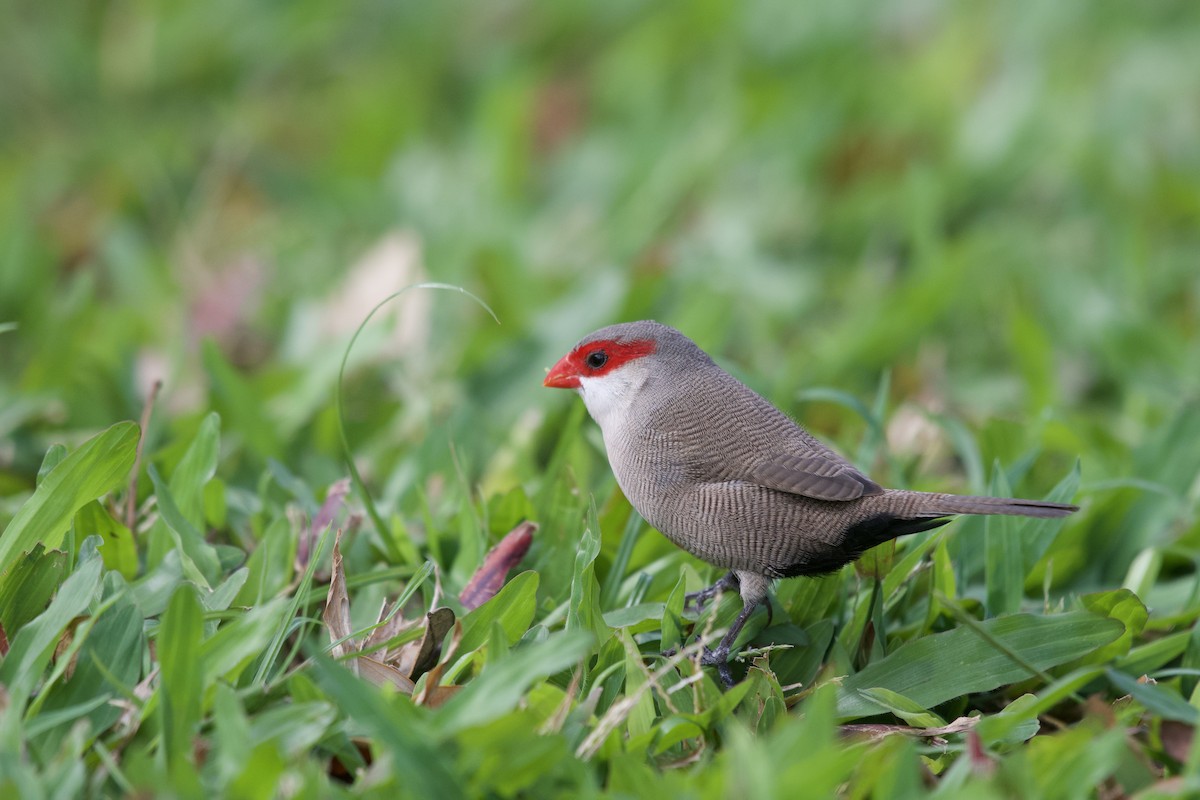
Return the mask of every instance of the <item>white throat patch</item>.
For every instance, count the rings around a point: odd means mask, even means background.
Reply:
[[[645,369],[633,369],[631,365],[625,365],[620,369],[615,370],[602,377],[592,378],[581,376],[579,392],[591,416],[604,431],[610,423],[624,417],[636,394],[645,382],[647,376]]]

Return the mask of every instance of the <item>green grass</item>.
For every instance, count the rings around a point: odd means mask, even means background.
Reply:
[[[903,3],[505,4],[28,4],[0,9],[8,43],[0,61],[0,735],[0,796],[516,796],[1179,797],[1200,793],[1200,683],[1200,269],[1200,8],[1192,3]],[[1083,510],[1065,522],[973,518],[878,549],[832,577],[781,582],[743,638],[745,680],[726,693],[687,657],[739,610],[734,596],[697,620],[681,599],[717,576],[646,527],[615,488],[596,429],[575,397],[541,388],[542,371],[592,328],[641,317],[671,323],[887,486],[1073,499]],[[496,599],[469,610],[456,599],[502,537],[526,518],[540,526]],[[496,313],[449,291],[410,291],[375,314],[341,365],[354,332],[380,299],[424,281],[461,286]],[[424,641],[444,636],[439,658],[405,674]],[[345,616],[325,616],[329,587],[345,581]],[[344,500],[344,439],[361,482]],[[440,605],[455,612],[457,629],[423,621]]]

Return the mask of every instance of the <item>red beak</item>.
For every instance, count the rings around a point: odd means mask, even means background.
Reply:
[[[577,371],[570,362],[570,354],[560,359],[550,370],[544,380],[544,387],[574,389],[579,388],[580,383]]]

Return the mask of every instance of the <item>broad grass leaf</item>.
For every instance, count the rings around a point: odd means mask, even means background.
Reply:
[[[220,678],[236,684],[241,673],[254,659],[266,651],[278,626],[284,623],[290,605],[289,598],[280,596],[237,616],[221,625],[213,635],[205,640],[199,650],[200,658],[204,666],[203,685],[208,686]]]
[[[783,607],[795,623],[802,626],[808,626],[825,619],[829,618],[832,609],[843,599],[843,582],[838,572],[826,575],[807,577],[802,580],[790,580],[779,582],[775,592],[775,598]]]
[[[619,517],[623,517],[622,533],[615,550],[612,554],[609,568],[603,580],[600,601],[602,608],[610,609],[616,606],[622,582],[624,581],[643,523],[641,516],[633,509],[624,495],[617,491],[607,504],[607,512],[601,521],[609,531],[616,528],[610,523]],[[602,542],[602,549],[606,549]]]
[[[1200,725],[1200,711],[1177,693],[1159,684],[1140,681],[1123,672],[1109,668],[1105,673],[1111,683],[1120,691],[1131,696],[1145,707],[1153,715],[1185,723],[1193,726]]]
[[[20,720],[30,695],[40,679],[63,632],[74,618],[84,613],[93,600],[100,585],[102,562],[98,556],[85,561],[65,580],[54,598],[44,612],[21,628],[11,639],[8,652],[0,666],[0,686],[4,686],[7,694],[7,706],[0,717],[0,744],[16,745],[15,735],[20,731]]]
[[[1167,423],[1160,426],[1137,448],[1131,473],[1148,484],[1159,484],[1175,502],[1167,501],[1158,492],[1142,492],[1119,520],[1109,530],[1109,541],[1094,540],[1095,546],[1104,546],[1107,555],[1102,566],[1104,579],[1113,584],[1119,583],[1125,570],[1141,550],[1171,538],[1170,528],[1178,523],[1183,503],[1200,469],[1200,448],[1195,445],[1200,439],[1200,401],[1192,400],[1182,405],[1177,415]]]
[[[132,580],[138,573],[138,554],[132,533],[124,524],[114,519],[99,501],[91,501],[83,506],[75,515],[73,523],[77,538],[80,542],[89,535],[99,535],[103,541],[99,549],[106,568],[117,571],[127,579]]]
[[[319,656],[313,659],[313,676],[332,704],[352,722],[353,726],[364,731],[386,748],[393,761],[391,767],[409,795],[417,797],[445,798],[466,796],[461,776],[451,768],[443,752],[438,747],[427,716],[405,696],[387,697],[370,684],[357,678],[348,670],[327,657]]]
[[[527,571],[519,574],[506,584],[494,598],[463,617],[463,637],[458,650],[461,655],[465,655],[482,646],[487,640],[493,622],[499,620],[510,642],[518,640],[528,628],[534,617],[539,576],[535,571]]]
[[[584,530],[577,550],[566,620],[566,630],[588,630],[595,636],[594,641],[601,642],[606,641],[612,630],[605,624],[600,603],[600,587],[595,575],[595,561],[600,549],[600,539],[599,526],[594,505],[589,510],[587,525]]]
[[[1040,698],[1031,694],[1025,694],[1015,699],[1000,713],[980,719],[974,730],[983,742],[990,744],[1015,744],[1026,741],[1038,733],[1041,726],[1038,716],[1041,705]]]
[[[1053,735],[1037,736],[1022,748],[1022,760],[1025,764],[1030,780],[1025,784],[1028,788],[1022,797],[1070,800],[1076,798],[1102,796],[1097,788],[1103,784],[1106,778],[1122,768],[1128,748],[1126,731],[1119,727],[1105,730],[1095,719],[1086,719],[1079,724]],[[1152,798],[1164,796],[1150,792],[1137,794],[1141,797]]]
[[[202,346],[202,360],[210,379],[218,408],[227,420],[229,429],[241,438],[252,452],[261,459],[277,458],[280,454],[279,429],[268,416],[260,392],[245,379],[228,361],[213,341],[205,340]]]
[[[838,690],[838,716],[847,720],[881,713],[884,709],[862,696],[859,690],[880,687],[900,693],[927,709],[964,694],[986,691],[1031,677],[1029,670],[968,627],[960,628],[910,641],[881,660],[846,678]],[[1119,638],[1125,629],[1121,622],[1085,612],[1074,612],[1055,616],[1017,614],[984,621],[980,625],[986,633],[1035,669],[1044,670],[1076,659]]]
[[[114,572],[105,578],[106,594],[115,596],[112,605],[98,618],[76,656],[74,672],[68,680],[53,686],[40,708],[37,719],[44,718],[73,707],[80,707],[97,697],[116,698],[130,691],[140,678],[143,658],[146,648],[143,614],[125,590],[125,582]],[[95,736],[109,728],[121,715],[121,708],[107,703],[83,712],[89,721],[91,734]],[[45,754],[56,752],[74,717],[50,729],[37,743]]]
[[[945,720],[931,711],[901,694],[884,688],[860,689],[861,694],[869,700],[883,707],[913,727],[927,728],[945,727]]]
[[[1043,519],[1029,518],[1021,521],[1020,531],[1025,572],[1029,573],[1051,547],[1068,519],[1064,517]],[[1081,475],[1081,463],[1077,460],[1068,474],[1044,497],[1046,501],[1060,503],[1071,503],[1078,491]]]
[[[1088,611],[1120,621],[1125,626],[1125,631],[1117,640],[1088,654],[1081,663],[1088,664],[1102,664],[1126,655],[1130,651],[1135,637],[1141,634],[1149,618],[1148,609],[1134,593],[1127,589],[1118,589],[1112,591],[1087,594],[1080,598],[1081,605]]]
[[[1021,741],[1031,725],[1036,725],[1038,716],[1067,700],[1080,689],[1096,680],[1105,671],[1100,667],[1084,667],[1072,671],[1040,690],[1033,700],[1029,700],[1030,695],[1023,695],[1012,702],[1001,712],[981,719],[975,729],[984,742]]]
[[[44,455],[37,474],[35,485],[40,485],[55,467],[65,459],[68,453],[67,447],[59,442],[50,446]]]
[[[588,631],[563,631],[549,636],[544,641],[523,645],[498,662],[490,662],[480,673],[437,712],[435,725],[440,735],[445,737],[472,726],[484,724],[507,713],[515,707],[529,687],[543,679],[575,665],[590,651],[594,639]]]
[[[233,601],[235,605],[245,606],[256,605],[276,595],[293,579],[298,543],[288,519],[279,516],[269,524],[245,563],[250,574]]]
[[[633,633],[639,633],[655,629],[660,625],[666,606],[664,602],[647,602],[631,606],[619,608],[606,612],[603,616],[606,625],[612,628],[631,628]]]
[[[761,638],[769,637],[772,643],[780,644],[787,643],[794,644],[791,649],[770,653],[770,665],[782,685],[799,684],[807,686],[817,676],[834,635],[834,622],[828,619],[815,622],[803,629],[797,630],[797,626],[790,625],[774,626],[766,630]],[[777,632],[785,632],[783,637],[779,637]]]
[[[200,720],[201,702],[204,692],[205,666],[203,662],[203,611],[193,586],[183,583],[175,591],[161,620],[156,641],[156,647],[161,673],[162,710],[164,745],[168,766],[173,776],[183,780],[195,779],[189,775],[193,733]]]
[[[515,711],[496,720],[488,725],[467,730],[457,737],[460,770],[471,777],[467,797],[524,798],[550,797],[556,794],[552,787],[561,787],[566,773],[582,777],[583,765],[572,755],[566,736],[544,735],[534,726],[536,715],[531,707]],[[535,689],[526,699],[532,701]],[[611,793],[610,785],[605,788]]]
[[[78,510],[88,503],[120,487],[128,478],[134,462],[139,433],[137,425],[130,421],[114,425],[86,442],[56,465],[39,483],[33,494],[21,507],[0,537],[0,575],[5,574],[20,555],[31,550],[38,542],[51,549],[60,546]]]
[[[234,599],[244,586],[249,577],[249,569],[242,567],[231,572],[208,596],[201,598],[205,609],[210,612],[227,610],[232,604]]]
[[[67,558],[62,550],[46,550],[43,545],[38,544],[14,563],[0,581],[0,623],[10,637],[30,620],[42,612],[63,579]]]
[[[1019,610],[1024,590],[1025,565],[1022,550],[1022,542],[1017,519],[1010,516],[993,515],[984,519],[985,570],[986,576],[986,605],[988,616],[992,617],[1013,613]],[[993,465],[993,474],[990,492],[994,497],[1012,497],[1012,492],[1003,470],[998,462]]]
[[[220,563],[215,548],[206,541],[203,534],[184,513],[175,500],[174,491],[162,479],[153,465],[148,465],[147,472],[154,484],[160,519],[173,536],[161,535],[151,541],[160,543],[173,542],[181,551],[181,559],[186,573],[206,589],[211,589],[211,584],[220,576]],[[148,558],[148,563],[158,563],[162,559],[152,560]],[[193,487],[198,494],[203,487]]]
[[[1150,673],[1162,668],[1182,655],[1186,650],[1191,633],[1187,630],[1182,630],[1134,647],[1125,655],[1116,659],[1113,665],[1122,671],[1138,675]]]
[[[683,625],[682,617],[686,594],[686,576],[682,572],[679,578],[663,606],[663,613],[661,619],[661,650],[679,648],[683,641],[682,629]]]
[[[174,550],[155,568],[130,585],[130,590],[139,607],[147,618],[158,616],[166,609],[177,587],[184,582],[183,568],[180,554]]]
[[[633,698],[648,680],[641,654],[629,631],[625,629],[619,634],[626,653],[625,666],[625,689],[624,693],[627,698]],[[650,691],[644,691],[630,709],[626,721],[626,729],[632,740],[651,732],[656,716],[653,696]]]
[[[883,596],[890,605],[892,598],[896,597],[901,584],[909,578],[914,570],[929,551],[945,538],[940,532],[932,532],[912,538],[912,542],[902,558],[889,569],[883,579]]]
[[[309,750],[325,737],[337,716],[336,709],[328,702],[302,702],[276,706],[256,715],[249,724],[250,741],[258,743],[274,741],[284,757],[297,757]]]

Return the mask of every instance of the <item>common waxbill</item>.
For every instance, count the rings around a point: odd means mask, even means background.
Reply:
[[[728,662],[733,643],[752,612],[766,598],[771,579],[826,573],[837,569],[884,541],[943,525],[955,514],[993,514],[1059,518],[1077,510],[1076,506],[1031,500],[968,496],[884,489],[724,370],[682,332],[651,320],[611,325],[586,336],[547,373],[544,386],[576,390],[601,429],[610,465],[623,492],[643,518],[677,545],[708,563],[731,570],[718,583],[688,598],[698,604],[727,589],[739,588],[744,607],[715,650],[705,652],[700,663],[715,666],[726,686],[732,683]]]

